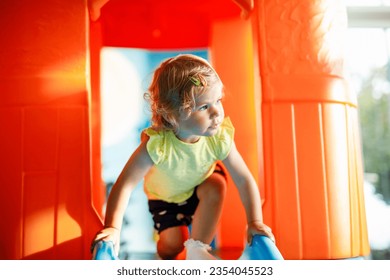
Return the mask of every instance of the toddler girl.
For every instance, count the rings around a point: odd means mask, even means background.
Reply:
[[[113,241],[116,251],[119,252],[119,238],[123,217],[131,192],[140,180],[144,179],[144,189],[149,201],[149,209],[153,217],[155,228],[158,232],[157,253],[163,259],[175,259],[186,248],[186,259],[215,259],[210,253],[210,244],[215,234],[220,217],[226,190],[226,175],[220,161],[225,166],[238,189],[246,213],[247,225],[247,239],[250,243],[254,234],[262,234],[274,239],[271,229],[263,223],[260,195],[255,181],[237,149],[234,142],[234,128],[229,118],[225,117],[222,103],[223,85],[217,73],[205,59],[192,55],[179,55],[163,62],[156,70],[146,96],[150,103],[152,112],[152,126],[144,130],[141,136],[141,143],[129,159],[111,191],[107,205],[104,228],[96,235],[95,240]],[[192,223],[191,234],[186,228]]]

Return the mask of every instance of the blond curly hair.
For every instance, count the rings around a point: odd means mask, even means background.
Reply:
[[[149,101],[152,114],[152,125],[154,129],[159,130],[166,129],[176,131],[178,130],[178,120],[180,116],[188,117],[195,106],[195,98],[200,94],[206,93],[211,88],[222,83],[218,75],[211,65],[204,59],[194,55],[188,54],[182,54],[175,57],[164,60],[155,71],[150,86],[145,94],[145,99]]]

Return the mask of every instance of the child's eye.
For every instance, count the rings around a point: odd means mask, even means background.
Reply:
[[[201,111],[206,110],[208,107],[208,105],[204,105],[198,108],[200,109],[197,110]]]

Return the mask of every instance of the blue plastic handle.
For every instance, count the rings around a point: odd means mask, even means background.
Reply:
[[[246,246],[242,254],[238,260],[282,260],[284,259],[280,252],[272,240],[266,236],[260,235],[254,235],[252,241],[252,243],[247,245]]]
[[[113,242],[109,241],[108,242],[104,241],[98,241],[94,246],[92,256],[92,260],[119,260],[115,253]]]

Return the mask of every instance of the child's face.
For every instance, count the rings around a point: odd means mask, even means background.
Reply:
[[[200,136],[213,136],[217,131],[224,118],[224,109],[221,101],[222,97],[222,85],[221,84],[211,88],[208,92],[199,95],[195,100],[196,104],[195,109],[193,110],[188,118],[181,116],[178,123],[179,127],[177,137],[181,140],[185,142],[193,143],[198,141]]]

